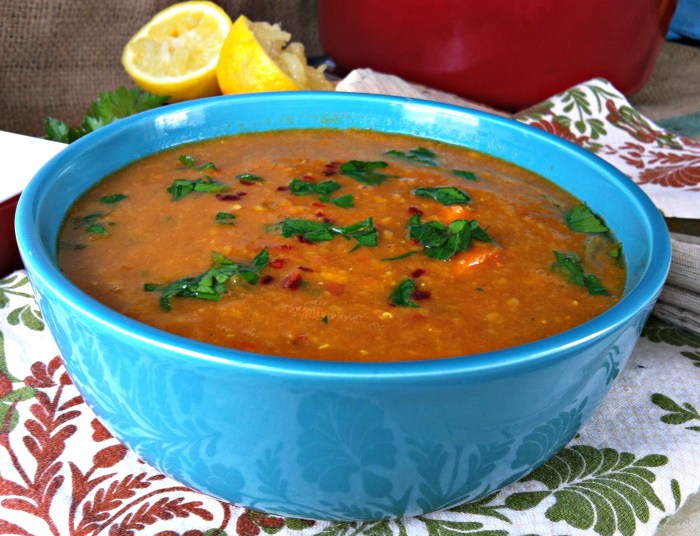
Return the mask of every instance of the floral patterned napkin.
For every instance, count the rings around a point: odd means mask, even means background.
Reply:
[[[616,382],[600,408],[570,443],[534,473],[480,501],[446,511],[398,520],[355,523],[336,523],[280,517],[256,512],[195,492],[156,471],[116,441],[97,420],[67,376],[54,343],[43,322],[24,271],[0,277],[0,534],[32,535],[77,535],[252,536],[270,534],[307,536],[472,535],[487,536],[552,535],[650,535],[700,488],[700,335],[658,320],[651,320],[625,369],[608,371]],[[669,197],[689,198],[698,193],[699,145],[666,133],[636,113],[612,87],[599,80],[577,87],[521,115],[520,119],[574,140],[634,172],[634,179],[654,193],[654,201],[674,204]],[[531,449],[547,449],[550,437],[558,437],[557,427],[577,427],[580,417],[575,411],[562,414],[557,422],[532,432]],[[686,204],[684,209],[697,218],[697,204]]]

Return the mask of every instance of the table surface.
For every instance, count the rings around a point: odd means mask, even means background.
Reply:
[[[637,94],[631,97],[630,102],[642,113],[662,126],[694,139],[700,139],[700,47],[689,44],[667,42],[663,47],[649,83]],[[696,536],[700,534],[700,492],[689,499],[682,509],[664,526],[657,531],[657,536]],[[687,221],[671,219],[668,226],[672,231],[700,236],[700,219]]]

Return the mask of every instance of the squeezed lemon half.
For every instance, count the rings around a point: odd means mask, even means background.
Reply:
[[[219,94],[216,68],[222,46],[232,26],[231,20],[224,10],[212,2],[195,0],[175,4],[159,12],[130,39],[123,50],[122,64],[135,83],[143,90],[170,97],[170,102],[187,100]]]
[[[324,76],[323,67],[315,68],[308,66],[303,44],[296,42],[290,42],[291,34],[282,30],[279,24],[270,24],[266,22],[252,22],[242,14],[232,26],[220,52],[216,73],[221,91],[225,94],[267,91],[278,91],[307,89],[318,90],[332,90],[333,86]]]

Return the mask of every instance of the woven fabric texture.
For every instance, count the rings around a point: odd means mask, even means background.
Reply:
[[[130,37],[155,14],[176,1],[160,0],[107,0],[99,2],[88,0],[1,0],[0,5],[0,85],[0,130],[36,136],[42,136],[46,116],[53,116],[73,124],[79,124],[85,110],[100,92],[114,89],[120,85],[134,86],[120,62],[122,50]],[[320,53],[316,4],[315,0],[226,0],[214,2],[223,7],[233,20],[242,13],[250,19],[281,23],[284,30],[291,32],[294,40],[304,43],[310,56]]]

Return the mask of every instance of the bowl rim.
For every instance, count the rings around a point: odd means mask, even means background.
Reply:
[[[523,370],[539,368],[570,353],[575,348],[585,349],[600,337],[619,328],[642,311],[650,312],[651,306],[660,293],[670,266],[670,235],[659,210],[639,186],[603,159],[565,139],[509,118],[453,105],[411,98],[371,94],[311,91],[299,91],[220,96],[178,103],[136,114],[109,124],[72,143],[44,164],[31,180],[20,197],[16,214],[15,229],[20,252],[31,280],[38,279],[71,309],[116,332],[154,347],[167,349],[183,358],[200,360],[223,367],[233,366],[308,377],[353,378],[374,381],[395,377],[408,378],[446,377],[455,374],[493,374],[505,367]],[[410,361],[384,362],[350,362],[283,357],[257,353],[213,345],[170,333],[135,320],[106,306],[81,290],[61,272],[40,237],[33,212],[39,198],[44,181],[50,180],[55,170],[69,163],[74,155],[93,145],[108,142],[113,135],[151,123],[158,117],[171,116],[204,107],[217,107],[219,103],[233,100],[243,106],[248,102],[286,102],[290,100],[321,99],[347,103],[380,102],[389,105],[428,107],[442,112],[471,115],[506,129],[525,130],[528,135],[588,161],[604,172],[618,177],[618,186],[637,205],[643,215],[649,242],[649,258],[637,283],[614,306],[588,321],[558,334],[526,344],[480,354]]]

